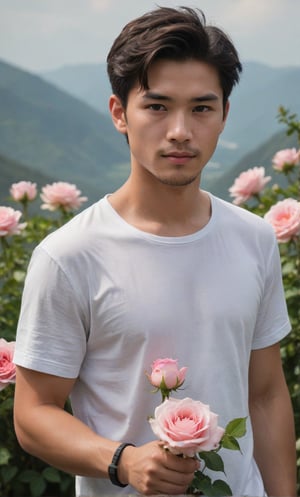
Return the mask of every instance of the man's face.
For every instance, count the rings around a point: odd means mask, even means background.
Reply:
[[[131,153],[132,174],[142,179],[156,181],[173,186],[183,186],[199,180],[202,170],[213,154],[220,134],[224,127],[228,106],[224,114],[222,90],[217,72],[213,67],[205,63],[194,60],[180,62],[169,60],[162,60],[154,63],[148,73],[148,90],[142,89],[137,85],[130,91],[126,110],[121,109],[117,97],[112,97],[110,106],[116,127],[122,133],[127,134]],[[113,116],[116,111],[117,119]]]

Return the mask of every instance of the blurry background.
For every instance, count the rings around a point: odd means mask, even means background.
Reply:
[[[128,0],[0,0],[0,166],[1,170],[0,203],[5,203],[10,183],[24,179],[34,181],[40,186],[55,180],[63,180],[75,183],[89,199],[89,203],[118,187],[127,177],[129,169],[129,154],[124,138],[114,130],[108,112],[107,102],[110,92],[106,71],[105,57],[113,41],[125,23],[156,6],[154,1]],[[296,144],[292,138],[288,138],[276,119],[279,104],[299,113],[300,109],[299,89],[300,85],[299,30],[300,0],[195,0],[184,4],[203,9],[208,23],[216,24],[231,36],[240,54],[244,69],[240,85],[234,91],[231,98],[231,113],[216,152],[205,170],[202,185],[223,198],[228,198],[228,190],[237,174],[243,170],[260,165],[271,168],[271,158],[276,151]],[[163,0],[158,5],[177,6],[184,2]]]

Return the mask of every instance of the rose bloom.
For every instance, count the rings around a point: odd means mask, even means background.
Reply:
[[[37,190],[36,183],[34,183],[27,181],[19,181],[21,182],[11,184],[10,193],[14,201],[22,201],[27,200],[31,201],[34,200],[37,194]]]
[[[236,178],[233,185],[229,188],[230,196],[234,197],[233,204],[239,205],[243,203],[249,199],[253,195],[258,193],[262,191],[267,183],[271,180],[271,176],[265,176],[265,167],[255,167],[243,172]]]
[[[149,378],[152,385],[158,388],[161,386],[163,381],[165,385],[169,389],[175,389],[182,385],[185,379],[185,375],[188,367],[182,367],[179,371],[178,366],[178,361],[170,358],[163,359],[158,359],[152,363],[152,372]]]
[[[16,372],[16,368],[13,362],[13,356],[14,352],[15,342],[8,342],[2,338],[0,340],[0,390],[4,389],[9,383],[15,383]]]
[[[42,209],[47,209],[53,211],[61,208],[67,211],[79,208],[83,202],[87,200],[87,197],[80,197],[81,191],[77,189],[75,185],[65,182],[54,182],[53,184],[44,186],[42,189],[41,198],[44,202],[41,206]]]
[[[177,455],[184,455],[188,457],[193,457],[199,452],[212,450],[218,447],[225,430],[218,426],[218,416],[214,413],[210,411],[209,406],[204,404],[199,401],[195,401],[190,398],[178,399],[170,398],[166,400],[155,409],[154,418],[149,419],[150,424],[153,431],[156,436],[165,443],[164,447]]]
[[[0,237],[7,236],[18,234],[26,227],[27,223],[19,223],[19,220],[22,215],[21,211],[15,210],[10,207],[0,206]]]
[[[274,169],[278,171],[283,171],[292,169],[297,165],[300,163],[300,150],[297,151],[295,147],[290,149],[284,149],[277,152],[274,156],[272,160],[273,166]]]
[[[300,203],[295,199],[291,198],[287,198],[277,203],[271,207],[269,211],[265,214],[264,219],[272,225],[276,235],[277,241],[283,243],[289,241],[300,234]]]

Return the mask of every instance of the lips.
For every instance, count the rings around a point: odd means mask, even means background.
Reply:
[[[191,158],[195,157],[195,154],[190,152],[184,152],[173,151],[166,153],[162,154],[163,157],[180,158],[178,159],[185,158]]]
[[[167,160],[171,163],[178,166],[188,164],[192,159],[196,157],[196,154],[190,151],[184,151],[172,150],[174,151],[169,151],[162,154],[162,157]]]

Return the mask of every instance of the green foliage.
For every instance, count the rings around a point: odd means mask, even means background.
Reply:
[[[246,418],[236,418],[228,423],[225,429],[225,434],[230,436],[239,438],[244,436],[246,433]]]
[[[0,392],[0,495],[7,497],[17,497],[24,496],[37,497],[49,495],[58,495],[61,497],[72,497],[74,494],[74,488],[73,477],[47,465],[43,462],[29,455],[22,450],[17,441],[14,430],[12,409],[13,405],[14,385],[10,385]]]
[[[296,236],[288,242],[279,244],[282,268],[282,274],[286,300],[290,319],[292,327],[292,331],[281,343],[281,352],[284,370],[292,401],[295,419],[296,435],[297,439],[298,475],[298,488],[300,491],[300,360],[300,249],[300,236]],[[280,201],[288,198],[295,199],[299,202],[300,196],[300,165],[293,167],[288,167],[281,172],[274,171],[273,184],[262,192],[249,200],[243,207],[263,217],[273,205]],[[286,133],[288,136],[295,135],[299,146],[300,142],[300,122],[296,115],[289,112],[286,108],[280,107],[279,109],[278,120],[286,125],[287,128]],[[285,187],[279,186],[278,178],[284,176],[285,178]]]
[[[222,458],[218,453],[221,448],[232,450],[241,450],[237,438],[243,437],[246,433],[246,418],[236,418],[229,422],[225,428],[225,432],[217,448],[209,451],[202,451],[198,453],[198,457],[201,462],[201,466],[200,470],[195,472],[195,476],[187,492],[190,495],[198,495],[200,493],[208,497],[213,496],[232,496],[232,491],[228,484],[224,481],[219,479],[213,481],[209,475],[205,474],[205,470],[208,469],[213,471],[225,473],[224,463]]]
[[[74,493],[74,478],[54,468],[24,452],[19,445],[14,431],[13,420],[13,407],[14,385],[12,384],[0,391],[0,495],[7,497],[18,497],[22,496],[35,497],[50,495],[58,495],[62,497],[72,497]],[[0,237],[0,337],[10,341],[15,340],[17,322],[19,314],[24,280],[29,260],[33,249],[41,239],[58,227],[70,217],[65,213],[55,213],[51,216],[25,216],[27,223],[26,229],[19,234],[9,237]]]
[[[193,482],[193,490],[189,495],[204,495],[208,497],[228,496],[232,496],[232,492],[230,488],[227,483],[222,480],[215,480],[213,483],[207,475],[203,475],[203,473],[199,471],[196,471],[195,476],[195,483]]]

